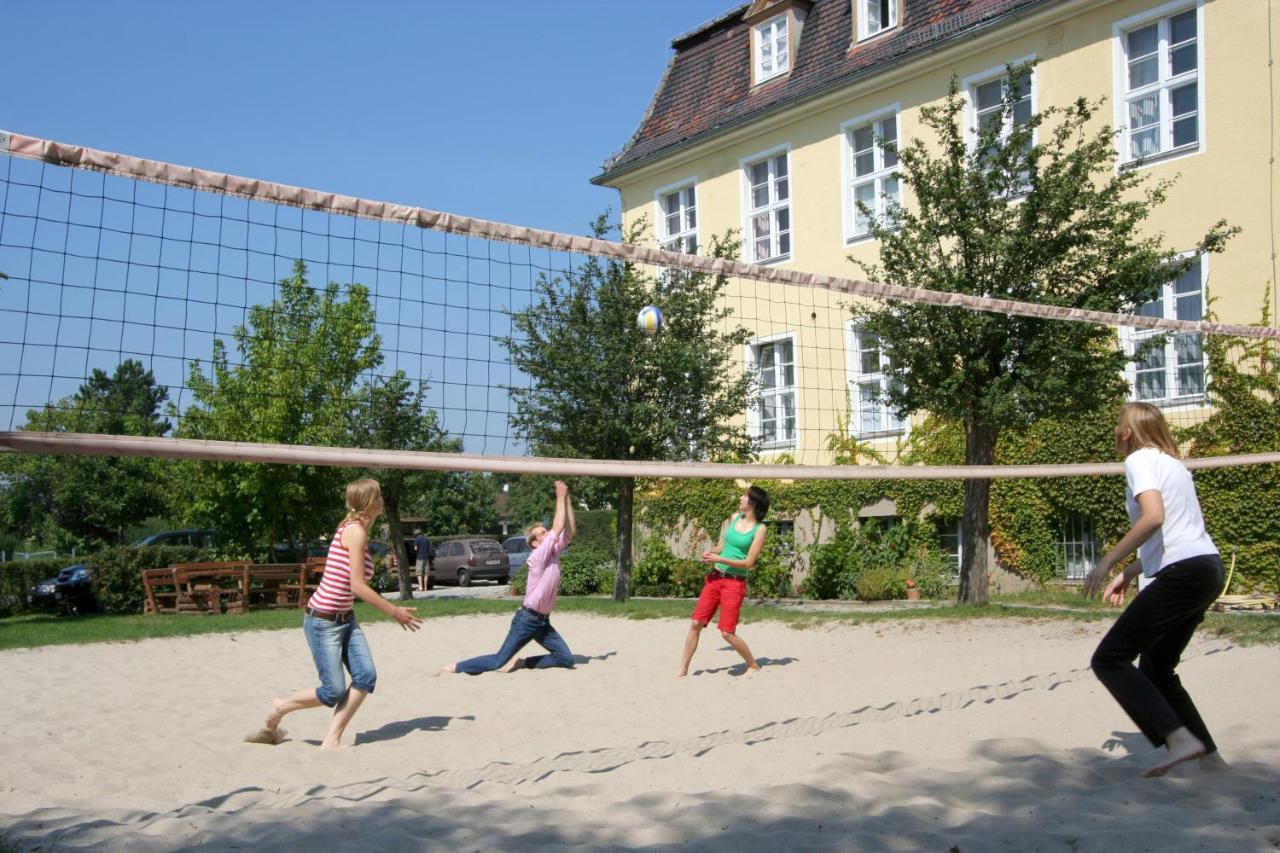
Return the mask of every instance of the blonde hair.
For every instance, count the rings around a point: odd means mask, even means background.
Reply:
[[[546,530],[548,529],[546,525],[540,522],[536,522],[527,528],[525,534],[526,540],[532,538],[534,531],[540,528]]]
[[[381,498],[380,485],[378,481],[370,478],[362,478],[348,484],[346,488],[345,501],[348,510],[346,520],[349,521],[365,513]]]
[[[1146,447],[1153,447],[1175,458],[1180,458],[1180,452],[1161,411],[1150,403],[1130,402],[1121,407],[1119,421],[1119,427],[1130,431],[1129,452]]]

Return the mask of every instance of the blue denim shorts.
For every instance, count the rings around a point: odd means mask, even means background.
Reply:
[[[357,621],[353,618],[344,624],[306,615],[304,619],[304,631],[321,682],[315,693],[320,702],[329,707],[337,706],[346,696],[344,668],[351,676],[351,687],[366,693],[374,692],[376,681],[376,671],[365,636]]]

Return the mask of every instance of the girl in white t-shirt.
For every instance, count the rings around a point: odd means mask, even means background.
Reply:
[[[1178,763],[1216,753],[1216,745],[1174,670],[1197,625],[1223,588],[1223,570],[1216,546],[1208,536],[1190,472],[1179,459],[1178,449],[1160,410],[1146,403],[1129,403],[1122,407],[1115,435],[1117,453],[1125,456],[1126,501],[1131,528],[1085,579],[1084,594],[1092,597],[1106,583],[1103,595],[1114,607],[1123,602],[1126,588],[1140,573],[1150,580],[1103,638],[1090,663],[1095,673],[1154,746],[1166,746],[1169,755],[1144,775],[1161,776]],[[1136,550],[1139,557],[1107,584],[1112,568]]]

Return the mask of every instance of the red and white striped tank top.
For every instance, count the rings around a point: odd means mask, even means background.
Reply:
[[[346,526],[353,522],[343,522],[337,529],[328,550],[323,576],[319,585],[308,601],[308,606],[313,609],[331,613],[339,613],[351,610],[354,602],[354,597],[350,585],[350,552],[342,543],[342,534]],[[374,573],[374,564],[366,549],[364,555],[364,576],[366,581],[370,580]]]

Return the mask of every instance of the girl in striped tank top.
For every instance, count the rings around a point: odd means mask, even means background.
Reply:
[[[387,614],[405,629],[415,632],[422,622],[412,609],[390,604],[368,585],[375,568],[366,548],[370,529],[384,508],[378,481],[363,478],[348,485],[346,493],[347,516],[335,532],[327,556],[324,574],[320,584],[307,603],[303,629],[319,675],[320,686],[312,690],[303,690],[289,697],[274,699],[263,731],[249,740],[279,744],[283,734],[278,728],[284,716],[296,710],[324,705],[336,709],[321,748],[337,749],[346,727],[366,697],[375,690],[376,672],[366,639],[355,617],[352,604],[357,597]],[[352,679],[349,689],[345,683],[344,664]],[[352,563],[362,568],[352,573]]]

